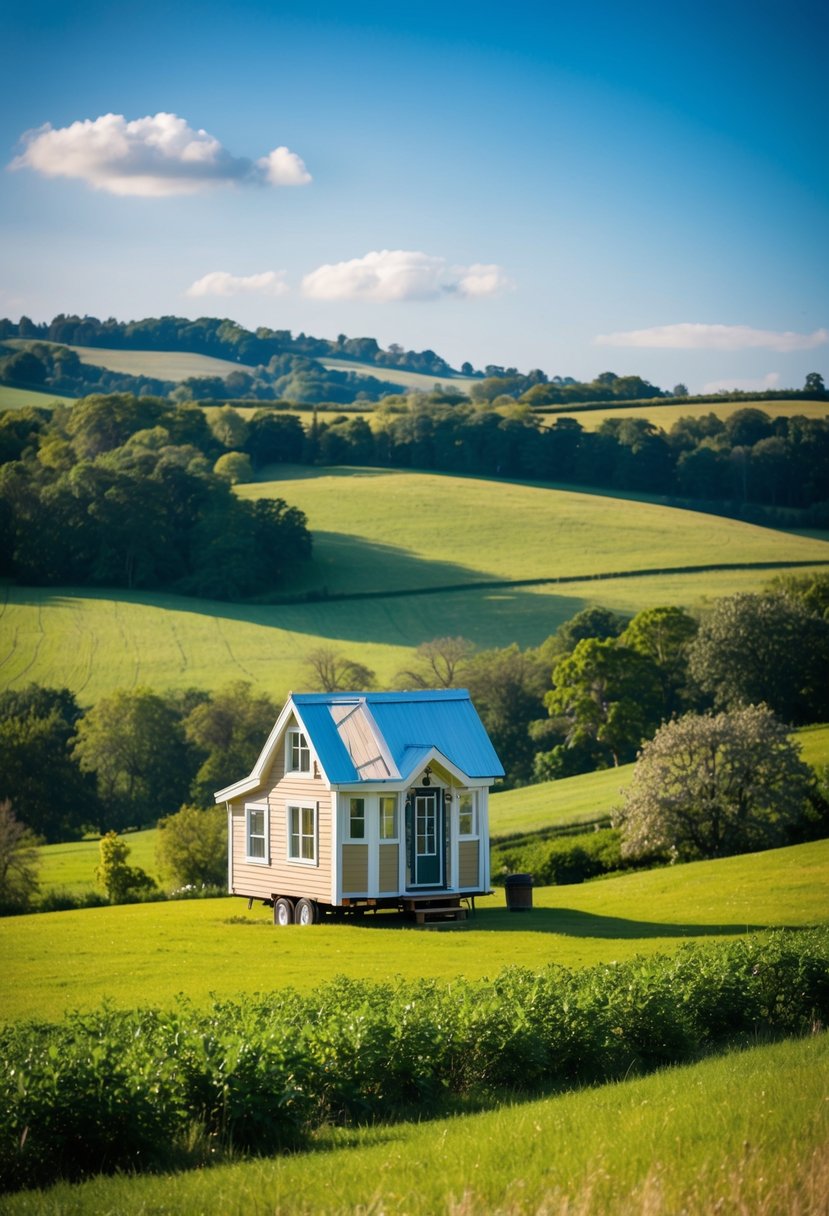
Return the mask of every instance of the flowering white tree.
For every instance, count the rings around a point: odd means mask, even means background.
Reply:
[[[786,829],[802,815],[813,778],[811,770],[799,759],[799,748],[790,740],[787,729],[764,704],[713,715],[689,714],[663,725],[641,749],[623,804],[614,814],[614,825],[622,829],[622,855],[630,857],[663,852],[685,859],[721,857],[785,843]]]

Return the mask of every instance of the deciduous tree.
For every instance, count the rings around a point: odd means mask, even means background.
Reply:
[[[644,743],[622,805],[613,820],[622,831],[622,855],[634,857],[659,851],[683,859],[719,857],[785,843],[789,828],[803,815],[812,779],[811,770],[801,761],[785,727],[766,706],[750,706],[714,716],[690,714],[662,726],[651,741]]]
[[[160,868],[179,886],[225,886],[227,879],[227,815],[222,807],[215,806],[204,809],[192,806],[184,806],[176,814],[158,821],[157,856]]]
[[[37,848],[37,839],[26,825],[18,821],[13,812],[11,802],[7,799],[0,803],[0,911],[26,911],[38,889],[38,872],[40,863]]]

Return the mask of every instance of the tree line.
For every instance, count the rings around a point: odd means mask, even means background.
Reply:
[[[240,598],[281,585],[312,550],[304,513],[279,498],[248,503],[235,496],[220,457],[227,454],[220,423],[212,430],[202,409],[175,406],[160,399],[125,395],[89,396],[70,409],[9,411],[0,420],[0,572],[33,584],[103,585],[133,588],[169,588],[185,594],[226,599]]]

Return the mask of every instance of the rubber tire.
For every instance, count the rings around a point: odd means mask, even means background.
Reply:
[[[292,902],[285,897],[281,897],[275,901],[273,909],[273,921],[276,926],[283,927],[294,923],[294,908]]]
[[[294,912],[294,919],[296,924],[301,925],[312,925],[318,922],[318,911],[315,902],[306,898],[302,898],[297,901]]]

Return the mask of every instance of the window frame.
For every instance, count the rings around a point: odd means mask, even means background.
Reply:
[[[349,795],[346,818],[347,841],[362,844],[367,844],[369,827],[367,809],[367,800],[365,796]],[[355,818],[362,824],[362,832],[358,835],[354,833]],[[354,812],[356,803],[362,804],[362,814],[355,816]]]
[[[477,792],[473,790],[464,790],[457,794],[458,822],[458,840],[476,840],[480,838],[479,823],[479,810]],[[472,824],[470,832],[463,831],[461,822],[462,816],[471,813]],[[468,798],[470,802],[470,812],[462,810],[462,802]]]
[[[269,807],[267,803],[245,803],[245,859],[247,863],[266,866],[270,865],[270,820]],[[263,831],[254,833],[253,834],[251,820],[253,814],[261,814],[263,818]],[[252,853],[250,844],[253,839],[262,840],[263,854],[259,856]]]
[[[310,867],[317,867],[319,855],[319,807],[317,803],[302,801],[286,803],[286,857],[289,864]],[[311,835],[302,832],[302,812],[310,812],[312,816],[313,830]],[[302,857],[302,841],[312,839],[313,857]],[[299,831],[295,833],[293,829],[293,820],[294,812],[299,813]],[[295,835],[298,841],[299,855],[295,855],[292,850]]]
[[[378,835],[380,843],[398,843],[400,839],[400,826],[399,803],[398,795],[379,795],[378,802]],[[385,814],[383,804],[385,800],[392,803],[392,815],[394,830],[393,835],[384,835]]]
[[[285,774],[307,778],[313,776],[313,758],[308,737],[303,729],[298,725],[289,728],[286,733],[285,742]],[[300,761],[300,767],[294,767],[294,753],[295,747]],[[307,767],[301,767],[302,754],[307,752]]]

